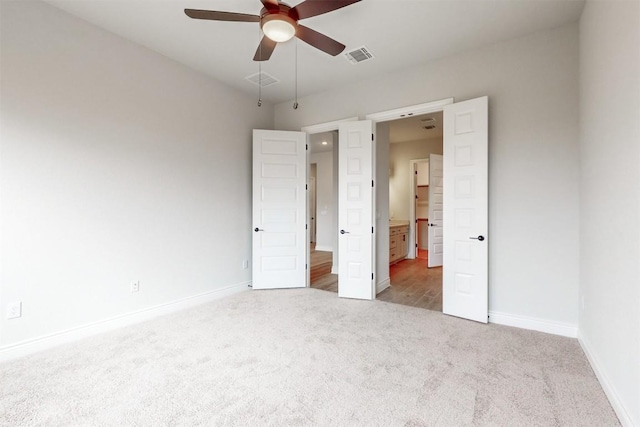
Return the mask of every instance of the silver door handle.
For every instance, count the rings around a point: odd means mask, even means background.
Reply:
[[[264,231],[263,229],[260,229],[256,227],[254,230],[255,232]]]
[[[344,230],[340,230],[340,234],[348,234],[350,233]]]
[[[470,239],[479,240],[479,241],[483,241],[485,240],[484,236],[480,235],[477,237],[470,237]]]

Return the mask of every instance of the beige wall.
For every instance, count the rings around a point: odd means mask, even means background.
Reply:
[[[458,101],[489,95],[489,180],[490,310],[512,316],[517,320],[532,321],[540,320],[546,326],[575,328],[578,316],[578,180],[578,31],[576,23],[563,27],[456,55],[434,62],[300,99],[300,109],[293,111],[289,102],[275,105],[275,126],[280,129],[298,130],[303,126],[372,113],[454,96]],[[378,165],[387,163],[378,157]],[[378,204],[380,210],[389,208]]]
[[[443,154],[442,138],[436,138],[436,139],[395,143],[390,144],[389,151],[389,168],[391,172],[389,179],[389,213],[391,219],[406,220],[410,220],[410,205],[411,179],[412,171],[410,168],[410,160],[429,158],[429,154]]]
[[[316,199],[317,203],[316,212],[316,249],[324,251],[333,251],[334,241],[334,236],[336,232],[335,219],[335,202],[333,172],[333,151],[325,151],[327,152],[314,153],[310,155],[310,162],[316,165],[317,176],[316,177]],[[327,138],[333,138],[330,133]]]
[[[580,296],[581,306],[579,320],[580,340],[590,357],[600,380],[623,424],[640,426],[640,63],[640,3],[628,1],[610,2],[588,1],[580,21],[580,96],[581,117],[580,126],[581,194]]]
[[[23,301],[23,317],[9,321],[0,316],[0,345],[6,345],[201,294],[250,281],[250,269],[242,269],[242,260],[251,258],[251,128],[273,128],[273,109],[269,104],[257,109],[255,100],[145,48],[111,34],[41,2],[1,2],[1,20],[1,133],[0,188],[2,195],[0,226],[2,257],[0,306],[9,301]],[[130,293],[130,282],[140,280],[140,292]]]

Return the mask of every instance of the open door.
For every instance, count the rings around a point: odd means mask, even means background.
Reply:
[[[488,125],[488,97],[484,97],[444,106],[444,251],[443,292],[443,313],[481,322],[488,323]]]
[[[443,156],[436,154],[429,154],[429,185],[428,192],[429,196],[428,221],[428,268],[443,266],[443,249],[444,245],[443,240]]]
[[[306,133],[278,131],[253,130],[253,204],[252,208],[253,226],[252,259],[252,289],[294,288],[306,286],[306,166]]]
[[[339,124],[339,210],[338,219],[339,229],[338,244],[339,268],[338,291],[339,297],[373,300],[375,296],[374,273],[375,269],[374,224],[374,204],[373,177],[374,145],[371,120],[353,122],[347,122]]]

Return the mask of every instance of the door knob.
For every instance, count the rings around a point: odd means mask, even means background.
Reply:
[[[480,235],[477,237],[470,237],[470,239],[474,239],[476,240],[483,241],[485,240],[484,236]]]
[[[256,227],[254,230],[255,232],[264,231],[263,229],[260,229]]]
[[[350,233],[344,230],[340,230],[340,234],[348,234]]]
[[[438,225],[433,223],[429,223],[430,228],[431,227],[438,226]]]

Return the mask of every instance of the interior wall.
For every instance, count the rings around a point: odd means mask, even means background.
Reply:
[[[413,173],[410,167],[410,160],[429,158],[429,154],[443,154],[442,138],[434,138],[434,139],[396,143],[390,144],[389,153],[389,168],[391,172],[389,179],[389,215],[391,219],[400,220],[410,220],[410,209],[411,177]]]
[[[623,425],[640,427],[640,154],[640,3],[629,1],[611,2],[587,1],[580,22],[580,130],[581,188],[580,221],[581,233],[580,256],[580,297],[579,336]]]
[[[316,198],[317,202],[316,213],[316,250],[325,251],[333,251],[335,228],[335,220],[334,216],[335,208],[333,186],[334,188],[333,175],[333,151],[327,151],[323,152],[310,154],[310,162],[316,164]]]
[[[578,24],[570,25],[470,51],[373,79],[354,82],[350,85],[299,99],[300,109],[293,111],[289,102],[275,105],[275,126],[280,129],[298,130],[302,127],[355,116],[362,118],[367,114],[452,97],[459,101],[489,95],[489,138],[490,310],[516,320],[576,329],[578,314],[578,165]]]
[[[0,346],[15,343],[234,285],[244,285],[251,280],[250,269],[243,269],[242,261],[251,257],[251,128],[273,128],[273,107],[265,103],[258,109],[255,100],[152,51],[125,40],[39,1],[2,2],[1,7],[1,156],[0,187],[2,201],[0,223],[2,257],[0,307],[11,301],[22,301],[23,317],[11,320],[0,317]],[[140,280],[140,292],[130,293],[130,282]]]

